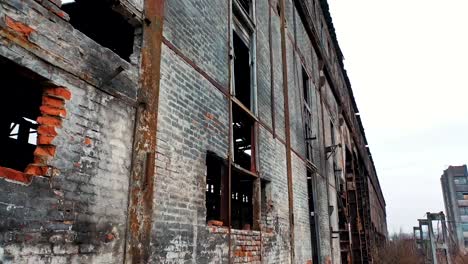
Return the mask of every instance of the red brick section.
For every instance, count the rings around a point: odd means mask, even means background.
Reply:
[[[38,132],[38,140],[36,149],[34,152],[34,163],[27,166],[25,173],[29,175],[52,176],[54,169],[48,165],[48,161],[54,157],[56,152],[56,146],[52,145],[53,140],[57,134],[56,129],[62,126],[62,119],[66,116],[65,101],[71,99],[71,93],[66,88],[60,87],[51,87],[49,88],[45,88],[43,96],[42,105],[40,109],[42,116],[38,117],[37,122],[39,123]]]
[[[0,176],[9,180],[24,183],[29,183],[30,181],[31,176],[25,174],[25,173],[8,168],[2,167],[0,167]]]
[[[38,117],[37,121],[39,125],[38,130],[38,135],[37,146],[34,152],[34,159],[33,163],[29,164],[24,172],[17,171],[9,168],[0,167],[0,177],[23,183],[30,183],[32,176],[54,176],[58,170],[47,164],[56,155],[56,146],[52,143],[57,134],[56,128],[60,128],[62,124],[62,120],[66,117],[65,101],[71,99],[71,94],[66,88],[60,87],[50,87],[44,89],[44,92],[40,109],[42,115]]]
[[[241,230],[231,230],[232,243],[234,247],[232,259],[234,263],[253,263],[251,264],[261,263],[261,237],[259,231]]]

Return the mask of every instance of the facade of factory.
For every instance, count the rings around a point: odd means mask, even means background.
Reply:
[[[461,166],[449,166],[443,173],[441,177],[441,182],[446,213],[447,217],[450,249],[455,253],[462,252],[460,253],[465,253],[468,247],[468,172],[466,164]]]
[[[340,51],[326,1],[310,0],[78,0],[0,0],[0,62],[3,99],[0,125],[0,263],[372,263],[371,249],[385,241],[387,234],[385,203]]]

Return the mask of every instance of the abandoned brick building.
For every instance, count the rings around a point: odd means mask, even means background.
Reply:
[[[385,203],[348,78],[325,0],[62,0],[0,0],[0,58],[2,97],[0,127],[0,263],[372,263],[371,249],[387,237]]]

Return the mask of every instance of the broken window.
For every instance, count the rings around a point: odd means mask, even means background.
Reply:
[[[312,103],[310,87],[310,79],[304,67],[302,67],[302,86],[304,103],[303,104],[304,112],[303,110],[304,118],[304,130],[306,146],[306,159],[312,162],[313,160],[313,155],[312,140],[316,139],[313,134],[312,117]]]
[[[249,230],[253,227],[253,190],[255,177],[245,173],[233,167],[231,173],[231,213],[232,221],[231,219],[232,228],[236,229]]]
[[[231,227],[237,229],[249,230],[253,228],[254,210],[254,198],[257,196],[254,194],[256,177],[241,168],[233,166],[231,168],[231,180],[230,184],[231,192],[229,196],[229,175],[227,170],[226,161],[212,152],[207,152],[206,164],[207,168],[206,173],[206,207],[207,211],[206,218],[208,224],[227,226],[229,223],[229,199],[231,199]]]
[[[247,45],[235,31],[233,34],[234,58],[234,95],[246,108],[251,109],[251,75],[250,54],[248,44]]]
[[[255,164],[254,157],[255,159],[253,144],[253,140],[255,136],[254,131],[254,121],[251,116],[239,106],[233,104],[233,125],[232,123],[233,134],[234,163],[238,165],[246,170],[250,171],[255,172]]]
[[[246,14],[250,15],[251,14],[252,6],[252,0],[234,0],[232,1],[236,1],[239,5],[246,13]]]
[[[208,152],[206,159],[206,205],[207,213],[206,218],[208,223],[213,220],[223,222],[217,224],[224,225],[228,225],[228,209],[227,211],[229,195],[228,194],[228,177],[226,165],[226,161],[221,158],[212,152]]]
[[[88,0],[76,0],[74,1],[67,1],[67,3],[63,4],[62,8],[70,17],[70,22],[72,26],[101,45],[108,48],[117,54],[122,58],[129,61],[130,57],[133,52],[134,36],[134,27],[120,14],[113,9],[116,1],[104,0],[100,1]]]
[[[308,170],[307,171],[307,184],[308,194],[309,214],[310,228],[311,240],[313,259],[313,263],[319,263],[318,241],[318,237],[315,207],[315,191],[312,171]]]
[[[36,120],[40,114],[40,108],[42,101],[42,92],[41,80],[31,77],[34,76],[30,72],[20,68],[14,64],[3,59],[0,59],[0,70],[2,73],[2,87],[6,87],[2,91],[2,95],[5,99],[0,106],[0,110],[2,114],[0,118],[0,166],[7,167],[16,170],[23,171],[29,163],[32,163],[34,158],[33,153],[36,147],[37,135],[37,125]]]
[[[237,100],[245,106],[245,108],[255,113],[255,59],[254,55],[255,47],[255,26],[253,22],[252,1],[250,0],[233,0],[233,12],[232,49],[232,59],[231,63],[232,73],[232,87],[231,91]]]
[[[233,165],[231,169],[231,219],[232,228],[239,229],[249,230],[253,228],[254,210],[254,187],[254,183],[257,178],[256,172],[255,155],[255,121],[248,111],[246,111],[234,103],[232,109],[233,122],[232,126],[233,136]]]
[[[255,126],[256,118],[254,114],[255,110],[254,69],[251,49],[254,50],[253,39],[253,26],[251,18],[252,10],[252,2],[248,0],[233,0],[233,27],[232,36],[231,85],[232,121],[231,128],[232,132],[231,153],[229,163],[233,164],[222,173],[218,173],[220,165],[211,165],[207,157],[207,186],[206,190],[207,220],[214,219],[222,219],[226,223],[230,223],[232,228],[248,230],[259,227],[258,223],[260,208],[259,199],[260,185],[256,171],[255,150]],[[219,159],[214,163],[220,163]]]

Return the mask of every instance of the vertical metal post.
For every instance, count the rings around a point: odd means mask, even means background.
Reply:
[[[286,26],[286,20],[285,16],[286,12],[285,5],[286,7],[285,0],[279,0],[281,13],[280,15],[281,25],[281,47],[282,53],[283,85],[284,106],[285,126],[286,155],[288,188],[289,212],[290,231],[291,263],[295,263],[294,229],[294,213],[293,190],[292,167],[291,154],[290,124],[289,107],[288,84],[288,76],[287,53],[287,48],[286,43],[287,39]]]
[[[141,54],[141,85],[138,96],[138,106],[136,110],[130,181],[129,196],[128,221],[124,263],[148,263],[151,251],[150,246],[153,208],[155,169],[154,162],[156,150],[156,141],[160,78],[160,71],[163,27],[164,5],[165,0],[146,0],[144,4],[143,39]]]

